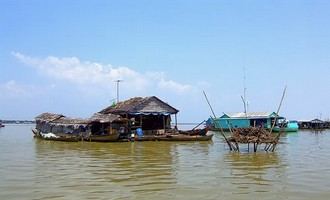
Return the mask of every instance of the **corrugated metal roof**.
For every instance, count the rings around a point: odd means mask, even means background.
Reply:
[[[275,115],[277,114],[273,112],[250,112],[246,113],[242,112],[235,112],[233,113],[223,113],[226,115],[231,118],[267,118],[274,114]]]

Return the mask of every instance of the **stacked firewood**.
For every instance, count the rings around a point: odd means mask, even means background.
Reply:
[[[230,139],[231,141],[239,143],[269,143],[275,140],[274,135],[273,135],[268,131],[263,128],[255,127],[250,127],[248,128],[241,128],[233,129],[232,132],[233,133],[231,138]]]

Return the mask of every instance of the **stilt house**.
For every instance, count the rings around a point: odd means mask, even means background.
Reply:
[[[107,107],[98,113],[105,114],[109,114],[120,115],[121,117],[129,119],[129,123],[130,131],[134,132],[136,129],[141,128],[146,135],[160,134],[166,131],[166,129],[171,129],[171,115],[175,115],[175,127],[177,124],[177,116],[178,110],[154,96],[149,97],[138,97],[132,98],[128,100],[120,102],[115,105]]]

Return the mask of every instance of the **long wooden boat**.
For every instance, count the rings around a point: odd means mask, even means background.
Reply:
[[[188,130],[184,130],[186,131],[181,130],[177,131],[180,133],[178,134],[191,135],[199,135],[203,136],[206,135],[207,131],[208,133],[208,128],[204,128],[202,129],[198,129]]]
[[[214,134],[206,135],[195,135],[177,134],[173,134],[173,135],[155,136],[156,140],[159,141],[208,141],[212,139],[213,135]]]
[[[117,134],[101,135],[90,135],[89,137],[85,138],[86,141],[97,142],[114,142],[119,140],[119,133]]]
[[[81,140],[81,138],[77,136],[63,135],[60,136],[53,134],[49,136],[50,133],[47,134],[43,133],[36,129],[32,129],[32,131],[34,135],[35,138],[43,139],[44,140],[55,141],[72,142],[77,142]]]
[[[130,139],[130,141],[155,141],[157,140],[157,136],[153,135],[145,135],[143,136],[135,136],[135,137]]]

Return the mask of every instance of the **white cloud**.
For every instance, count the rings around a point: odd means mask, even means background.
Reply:
[[[172,80],[169,80],[161,79],[158,84],[159,87],[163,89],[169,89],[171,91],[173,90],[177,92],[181,93],[192,90],[192,86],[185,84],[180,84]]]
[[[43,58],[39,58],[28,56],[18,52],[12,52],[12,55],[18,59],[21,62],[36,69],[42,74],[57,80],[66,81],[81,86],[95,86],[103,88],[106,88],[116,80],[124,80],[126,87],[136,91],[144,91],[147,89],[155,89],[168,90],[180,94],[192,90],[193,86],[186,84],[182,84],[175,81],[166,79],[165,73],[159,72],[153,72],[141,73],[127,67],[114,67],[111,65],[106,65],[94,62],[82,61],[75,57],[65,57],[61,58],[50,56]]]
[[[13,80],[8,81],[8,82],[0,84],[0,92],[2,97],[32,97],[36,90],[35,86],[20,84]]]

